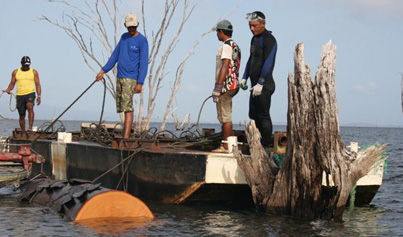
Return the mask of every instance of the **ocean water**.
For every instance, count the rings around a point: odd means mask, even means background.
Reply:
[[[382,185],[370,206],[364,207],[355,207],[352,213],[346,210],[342,222],[338,222],[319,220],[310,221],[284,216],[275,216],[257,212],[253,209],[246,209],[223,206],[201,205],[164,205],[153,203],[146,203],[157,218],[153,221],[123,220],[119,219],[92,223],[74,223],[62,218],[48,207],[33,205],[29,205],[18,200],[18,194],[9,188],[0,189],[0,236],[134,236],[138,235],[145,236],[344,236],[403,236],[403,184],[403,166],[402,162],[403,154],[403,128],[341,127],[341,132],[344,143],[348,145],[350,141],[357,141],[361,147],[377,143],[388,144],[387,149],[388,160],[386,173]],[[15,120],[0,120],[0,136],[8,136],[19,123]],[[62,122],[68,131],[78,130],[81,122],[73,121]],[[285,126],[274,126],[275,131],[285,131]],[[219,126],[210,124],[200,127],[214,127],[219,130]],[[238,124],[235,129],[243,129]],[[35,125],[40,127],[41,120]]]

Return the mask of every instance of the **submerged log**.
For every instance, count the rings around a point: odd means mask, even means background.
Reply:
[[[315,77],[315,83],[311,82],[310,68],[304,62],[304,46],[301,42],[296,47],[294,59],[294,77],[290,74],[288,78],[288,92],[289,100],[288,104],[287,149],[287,154],[282,163],[281,167],[277,167],[272,158],[267,155],[260,143],[260,134],[252,120],[245,128],[251,153],[251,158],[243,156],[241,152],[233,152],[251,187],[254,201],[257,208],[270,213],[290,215],[305,218],[341,219],[350,191],[359,179],[367,174],[375,163],[383,160],[383,154],[386,145],[373,145],[358,153],[348,151],[341,139],[339,128],[338,111],[335,93],[335,75],[336,47],[329,41],[323,48],[320,64]],[[326,178],[326,185],[322,185],[323,179]]]

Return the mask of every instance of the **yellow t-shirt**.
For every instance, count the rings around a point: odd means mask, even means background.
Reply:
[[[22,95],[26,95],[35,92],[34,71],[32,68],[27,71],[23,71],[19,68],[17,71],[16,75],[17,89],[17,94],[18,96]]]

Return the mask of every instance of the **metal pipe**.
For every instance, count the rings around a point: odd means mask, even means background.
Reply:
[[[3,152],[5,153],[0,153],[0,161],[5,161],[17,163],[23,163],[24,167],[25,170],[29,170],[31,166],[32,163],[41,163],[45,162],[43,156],[31,153],[30,146],[31,145],[21,145],[20,150],[16,153],[11,153]]]

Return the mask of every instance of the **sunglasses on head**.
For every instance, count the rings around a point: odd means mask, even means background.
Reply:
[[[247,13],[246,15],[246,19],[249,21],[257,20],[264,21],[265,21],[265,18],[264,18],[260,16],[255,12],[251,13]]]

